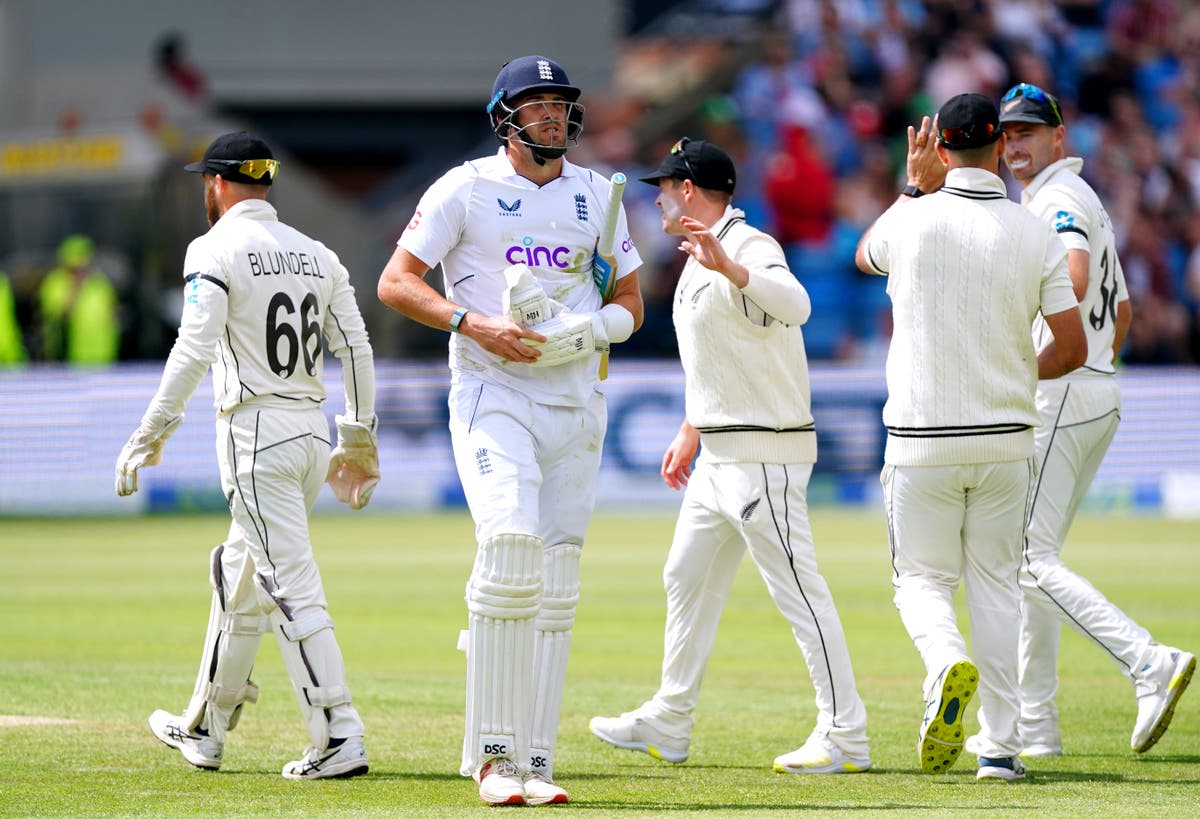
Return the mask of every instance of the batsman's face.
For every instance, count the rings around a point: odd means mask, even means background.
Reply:
[[[549,147],[563,147],[567,144],[568,106],[567,101],[563,95],[548,93],[530,95],[519,99],[516,109],[515,119],[518,129],[522,131],[535,143]]]
[[[1003,127],[1007,142],[1003,158],[1014,179],[1023,183],[1032,179],[1055,160],[1062,148],[1062,143],[1065,130],[1062,126],[1053,126],[1030,123],[1006,123]]]
[[[662,221],[662,229],[666,234],[675,235],[680,235],[688,233],[680,223],[680,219],[685,213],[684,207],[686,203],[684,198],[683,181],[669,178],[661,178],[659,182],[659,194],[656,200],[656,204],[660,208]]]

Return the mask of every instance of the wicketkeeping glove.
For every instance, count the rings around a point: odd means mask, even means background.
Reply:
[[[117,460],[115,487],[118,496],[129,496],[138,490],[138,469],[144,466],[153,466],[161,463],[162,451],[168,438],[180,425],[185,417],[181,414],[164,422],[148,422],[144,419],[124,446]]]
[[[556,366],[589,356],[596,352],[608,352],[609,340],[599,313],[577,313],[563,312],[551,320],[530,327],[547,338],[545,342],[524,341],[529,345],[540,349],[542,354],[531,366]]]
[[[346,503],[353,509],[361,509],[367,505],[380,478],[377,443],[374,427],[357,422],[348,421],[340,414],[336,419],[338,445],[332,450],[326,481],[331,487],[338,501]]]

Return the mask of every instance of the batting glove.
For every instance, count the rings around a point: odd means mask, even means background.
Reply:
[[[542,354],[531,366],[556,366],[589,356],[596,352],[608,352],[609,342],[600,313],[577,313],[563,312],[554,318],[530,328],[546,337],[546,342],[525,341],[529,345],[540,349]]]
[[[377,443],[373,422],[370,426],[357,422],[348,421],[340,414],[336,419],[338,444],[331,452],[329,468],[326,479],[339,502],[347,503],[353,509],[362,509],[367,505],[380,478]]]
[[[117,460],[115,486],[117,495],[123,497],[135,493],[138,489],[138,469],[144,466],[153,466],[161,463],[162,451],[168,438],[182,423],[184,416],[180,415],[165,421],[149,421],[144,418],[123,448]]]

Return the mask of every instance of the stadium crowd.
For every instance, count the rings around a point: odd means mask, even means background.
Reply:
[[[1134,324],[1121,358],[1130,364],[1200,363],[1200,6],[1180,0],[787,0],[775,8],[776,22],[752,60],[714,95],[699,96],[685,132],[720,143],[734,156],[740,174],[736,199],[751,221],[768,228],[785,243],[792,267],[812,296],[813,315],[805,329],[811,358],[879,360],[890,333],[888,302],[881,283],[858,274],[852,255],[861,232],[894,200],[903,181],[905,129],[957,93],[976,90],[996,99],[1015,82],[1033,83],[1059,96],[1068,126],[1068,153],[1085,158],[1084,177],[1097,189],[1115,225],[1121,258],[1134,306]],[[626,202],[646,264],[641,275],[647,302],[646,327],[627,345],[647,354],[670,352],[670,300],[677,271],[686,258],[657,232],[651,191],[629,191]],[[628,136],[641,107],[619,100],[590,101],[585,146],[615,167],[638,160]],[[646,157],[661,155],[662,143],[648,147]],[[665,145],[681,134],[662,134]],[[1006,176],[1014,199],[1019,188]]]

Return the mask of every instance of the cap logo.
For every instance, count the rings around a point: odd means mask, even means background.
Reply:
[[[1006,102],[1003,106],[1003,110],[1006,112],[1017,106],[1020,102],[1020,98],[1016,98]]]
[[[539,59],[537,63],[539,78],[545,80],[554,80],[552,69],[549,60]]]

